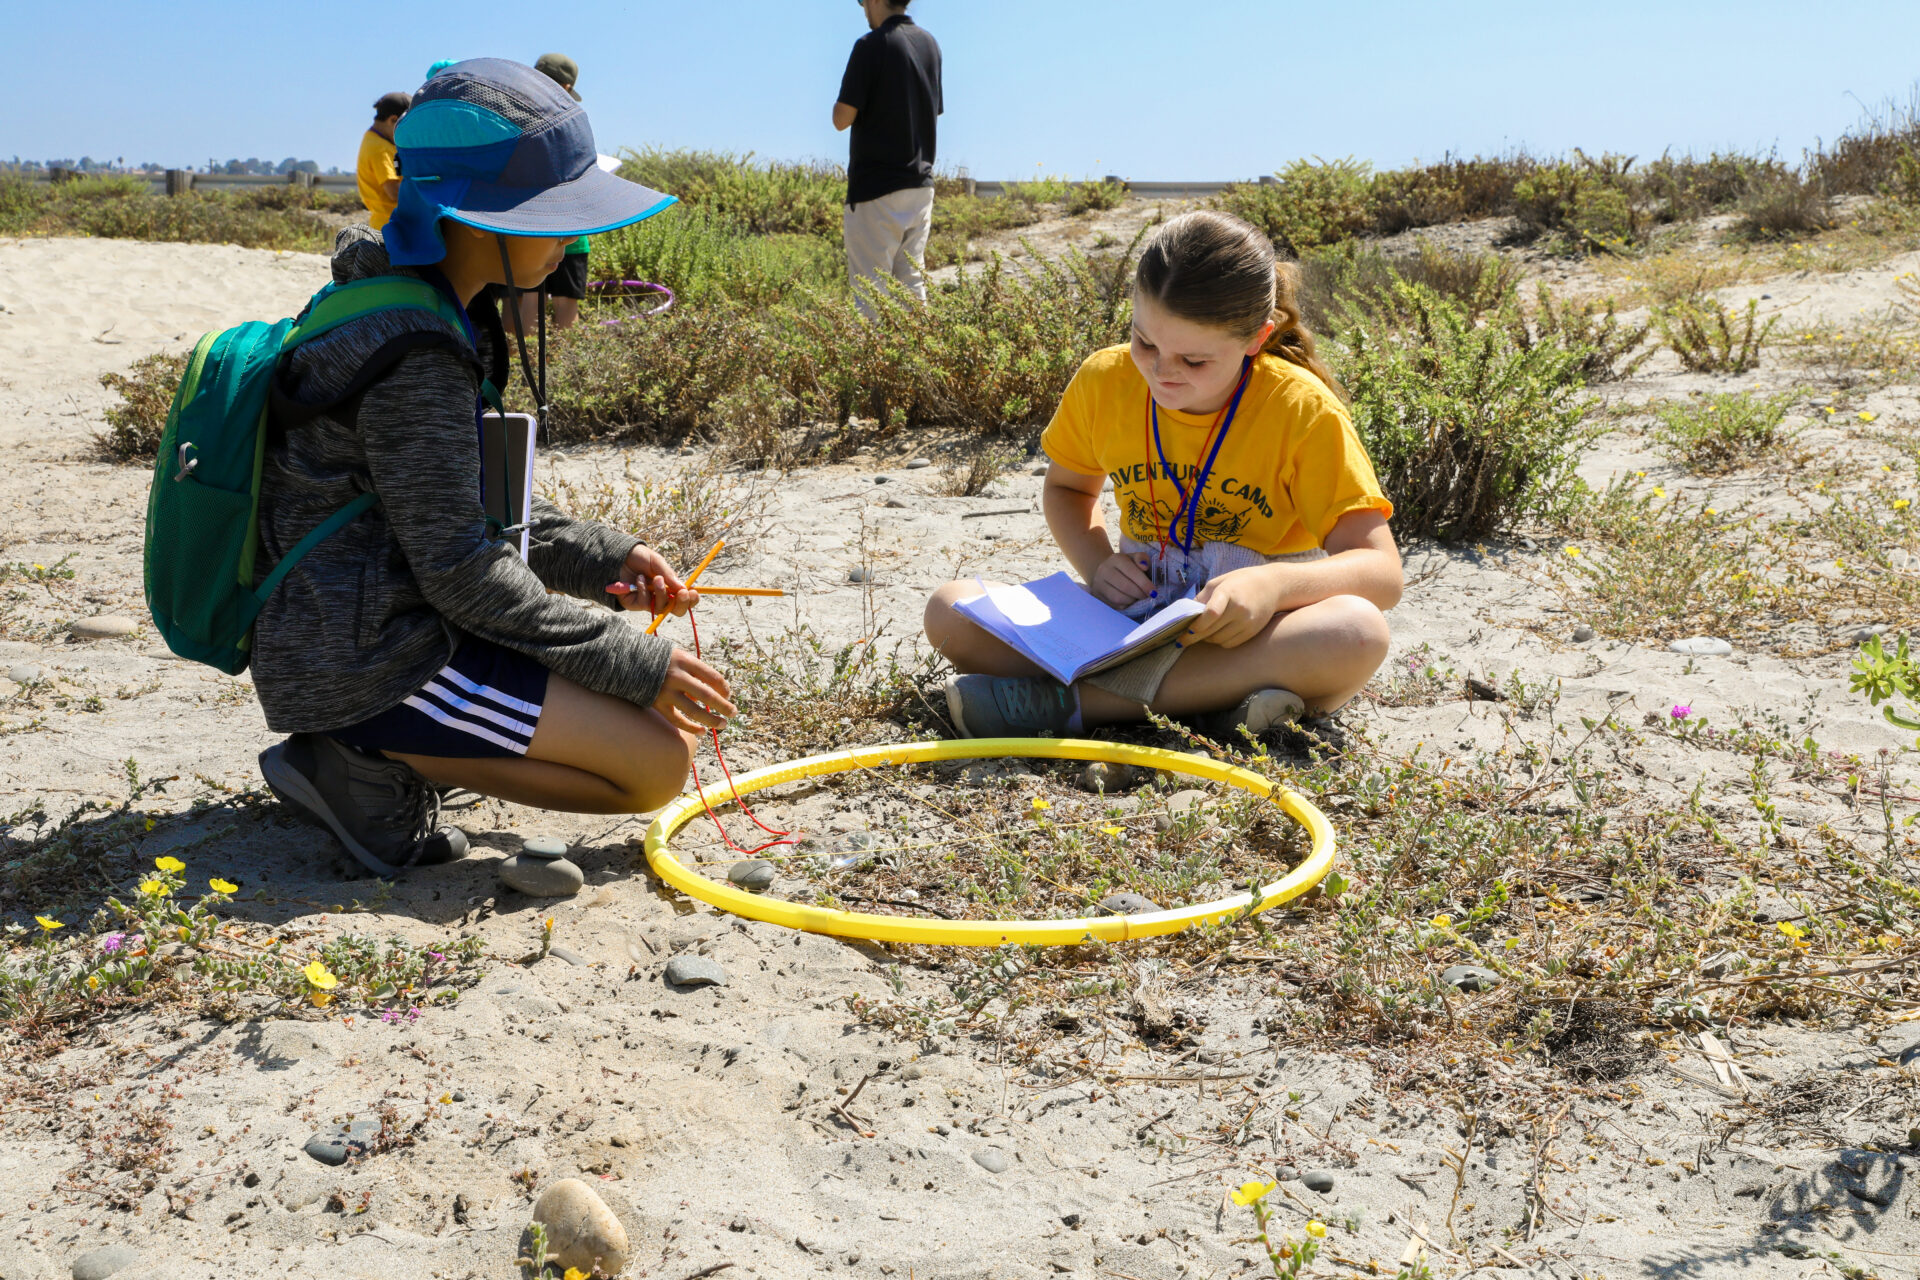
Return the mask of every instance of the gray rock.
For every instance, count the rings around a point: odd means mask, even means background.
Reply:
[[[907,469],[922,469],[932,466],[932,460],[924,457],[917,457],[908,461],[905,465]]]
[[[630,1247],[628,1236],[620,1221],[589,1185],[579,1179],[567,1178],[553,1184],[538,1199],[531,1217],[547,1227],[548,1256],[557,1272],[572,1268],[591,1273],[597,1265],[604,1274],[617,1275],[627,1266]],[[523,1235],[522,1252],[528,1247],[529,1238]]]
[[[86,640],[92,640],[124,637],[133,634],[139,626],[134,619],[116,615],[103,615],[95,617],[77,620],[70,625],[70,631],[75,637]]]
[[[571,897],[584,886],[584,872],[568,859],[522,855],[511,856],[500,864],[499,877],[503,885],[531,896],[544,898]]]
[[[891,477],[883,475],[877,475],[873,477],[874,484],[885,484],[890,482]]]
[[[303,1148],[307,1154],[324,1164],[335,1166],[342,1165],[351,1157],[364,1156],[370,1149],[382,1130],[381,1121],[373,1119],[358,1119],[337,1125],[310,1138]]]
[[[764,890],[771,886],[777,874],[776,864],[764,859],[749,859],[733,863],[727,873],[728,880],[737,886],[752,891]]]
[[[1853,630],[1848,637],[1851,643],[1856,646],[1864,645],[1875,637],[1885,634],[1889,626],[1883,622]]]
[[[590,963],[584,956],[565,948],[557,946],[550,946],[548,955],[577,967],[590,967]]]
[[[535,835],[524,839],[521,852],[523,856],[550,860],[566,858],[569,852],[569,846],[565,840],[553,836]]]
[[[997,1148],[985,1148],[973,1153],[972,1158],[976,1164],[991,1173],[998,1174],[1005,1172],[1008,1166],[1007,1156]]]
[[[670,960],[665,968],[663,978],[669,985],[687,987],[713,985],[725,985],[728,981],[727,971],[717,962],[707,957],[695,955],[682,955]]]
[[[1703,636],[1695,636],[1669,642],[1669,651],[1700,656],[1712,656],[1717,657],[1730,656],[1733,652],[1732,646],[1725,640]]]
[[[1045,476],[1049,470],[1049,463],[1041,462],[1033,467],[1029,473],[1035,476]]]
[[[1169,795],[1164,803],[1164,812],[1154,816],[1154,824],[1157,830],[1164,833],[1172,828],[1178,820],[1209,805],[1213,798],[1206,792],[1195,789],[1186,789]]]
[[[1596,634],[1594,628],[1589,625],[1583,623],[1576,626],[1572,634],[1572,640],[1576,643],[1583,643],[1593,640]]]
[[[1474,992],[1489,990],[1501,982],[1500,976],[1492,970],[1479,966],[1467,964],[1458,964],[1443,970],[1439,978],[1442,983],[1463,991]]]
[[[848,582],[856,584],[868,584],[874,582],[877,576],[873,571],[865,567],[855,567],[848,573]]]
[[[893,509],[906,509],[908,504],[895,498],[888,497],[882,505],[886,508]]]
[[[1129,892],[1118,892],[1107,896],[1100,900],[1098,907],[1103,914],[1116,915],[1128,915],[1161,910],[1160,905],[1141,895]]]
[[[1129,766],[1101,761],[1087,763],[1076,777],[1076,784],[1081,790],[1096,794],[1108,794],[1117,793],[1139,785],[1141,779],[1139,771]]]
[[[72,1265],[72,1280],[104,1280],[136,1265],[140,1260],[140,1253],[126,1244],[112,1244],[93,1249],[75,1259]]]
[[[1324,1170],[1311,1170],[1303,1173],[1300,1180],[1303,1186],[1310,1190],[1322,1193],[1330,1192],[1334,1185],[1335,1179],[1331,1172]]]
[[[20,663],[9,667],[7,674],[9,679],[20,684],[26,684],[41,681],[44,677],[43,670],[40,666],[30,663]]]

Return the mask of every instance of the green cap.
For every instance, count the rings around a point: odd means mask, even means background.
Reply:
[[[542,54],[535,64],[535,69],[543,73],[566,89],[576,101],[580,100],[580,95],[575,87],[579,72],[578,66],[572,58],[560,53]]]

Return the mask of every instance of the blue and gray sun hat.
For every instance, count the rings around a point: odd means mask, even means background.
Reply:
[[[504,59],[482,58],[458,62],[432,77],[414,97],[414,106],[398,124],[394,137],[402,177],[398,207],[383,232],[390,259],[396,265],[427,265],[443,261],[446,249],[436,222],[441,218],[508,235],[570,238],[609,231],[644,219],[674,204],[675,198],[614,176],[596,165],[596,147],[585,111],[557,82],[533,68]]]

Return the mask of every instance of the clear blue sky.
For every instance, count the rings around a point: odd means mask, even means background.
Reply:
[[[945,48],[947,115],[941,125],[940,162],[984,178],[1115,173],[1138,180],[1252,177],[1303,155],[1356,155],[1386,167],[1454,152],[1614,150],[1652,156],[1664,149],[1777,148],[1790,157],[1858,120],[1861,104],[1906,97],[1920,74],[1920,5],[1911,0],[1628,0],[1578,5],[1551,0],[1348,0],[1315,6],[1267,0],[916,0],[911,11]],[[845,159],[828,117],[849,45],[865,28],[854,0],[360,0],[342,5],[225,0],[6,0],[3,23],[13,53],[0,83],[0,156],[121,158],[184,165],[244,156],[310,158],[346,169],[380,92],[414,87],[433,59],[493,54],[529,61],[551,48],[575,56],[600,149],[653,144],[756,152],[763,157]]]

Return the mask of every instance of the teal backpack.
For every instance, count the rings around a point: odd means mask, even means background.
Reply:
[[[158,449],[146,518],[144,564],[146,597],[155,625],[172,653],[236,675],[249,665],[253,621],[286,574],[313,548],[377,505],[375,493],[360,494],[308,533],[255,585],[260,493],[274,378],[283,357],[297,346],[352,321],[378,312],[409,309],[434,313],[459,331],[463,321],[453,303],[430,283],[389,275],[324,288],[298,317],[273,323],[253,321],[198,340],[172,402]],[[387,368],[359,370],[347,395],[327,406],[299,406],[309,418],[348,401]]]

